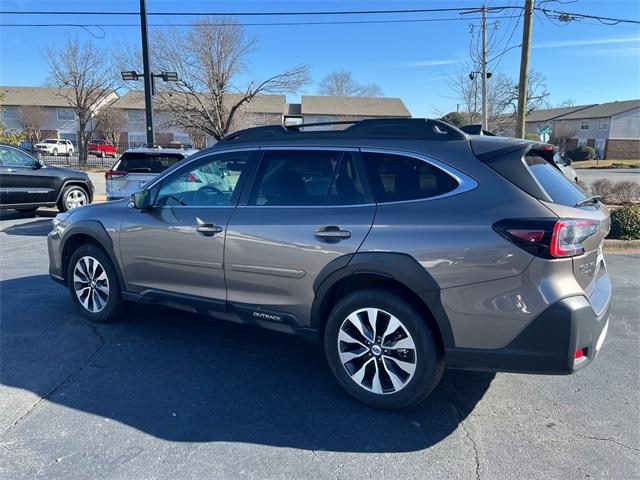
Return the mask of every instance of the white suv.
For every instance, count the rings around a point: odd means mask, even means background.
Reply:
[[[74,147],[71,141],[66,139],[46,139],[36,144],[35,147],[38,152],[42,154],[57,156],[60,155],[72,156],[74,152]]]

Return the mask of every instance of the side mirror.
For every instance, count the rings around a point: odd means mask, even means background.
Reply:
[[[30,165],[30,166],[33,170],[37,170],[43,167],[42,163],[38,160],[33,160]]]
[[[151,196],[149,190],[145,189],[135,193],[131,197],[131,203],[133,207],[142,211],[146,211],[150,209],[150,204]]]
[[[564,165],[567,166],[573,165],[572,164],[573,162],[571,158],[565,157],[564,161]]]

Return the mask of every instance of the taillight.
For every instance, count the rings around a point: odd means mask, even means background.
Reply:
[[[584,253],[582,242],[596,233],[598,230],[600,222],[595,220],[579,219],[561,219],[555,223],[550,246],[550,255],[554,257],[567,257],[579,255]]]
[[[558,258],[575,256],[584,253],[582,242],[599,231],[600,222],[596,220],[580,219],[512,219],[500,221],[493,225],[494,230],[515,244],[532,254],[544,258]]]
[[[127,171],[109,170],[105,172],[105,179],[121,178],[127,175],[128,173]]]

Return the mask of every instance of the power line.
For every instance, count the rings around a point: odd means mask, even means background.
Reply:
[[[290,25],[294,26],[305,25],[342,25],[365,24],[406,23],[417,23],[447,21],[461,21],[478,20],[482,17],[465,18],[457,17],[449,17],[447,18],[415,19],[373,20],[333,21],[315,21],[293,22],[272,22],[240,23],[244,26],[285,26]],[[2,23],[0,26],[5,27],[139,27],[139,24],[131,23],[102,23],[98,24],[94,23]],[[202,26],[237,26],[237,23],[226,23],[222,22],[212,23],[204,23],[194,22],[192,23],[176,23],[166,24],[158,23],[150,24],[147,26],[160,27],[179,27]],[[517,16],[495,16],[487,18],[495,19],[516,18]]]
[[[147,16],[234,16],[238,17],[247,16],[298,16],[339,15],[366,15],[389,14],[426,13],[448,12],[477,11],[478,7],[451,7],[447,8],[409,9],[362,10],[334,11],[294,11],[272,12],[162,12],[148,12]],[[101,11],[97,12],[87,11],[0,11],[0,15],[97,15],[138,16],[140,12],[115,12]],[[514,8],[521,9],[522,7],[505,6],[501,7],[489,7],[488,10],[502,10],[508,8]]]

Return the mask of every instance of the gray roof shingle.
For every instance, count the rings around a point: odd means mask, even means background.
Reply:
[[[610,117],[617,114],[631,110],[636,108],[640,108],[640,99],[636,99],[634,100],[618,101],[610,102],[592,106],[583,110],[578,111],[562,116],[562,120],[597,118]]]
[[[526,122],[542,122],[547,121],[591,107],[596,104],[588,104],[590,105],[572,106],[536,110],[534,110],[529,113],[526,118]]]
[[[62,90],[57,88],[41,87],[0,86],[0,92],[3,96],[1,104],[11,106],[32,106],[55,107],[68,107],[69,105],[67,100],[59,95]]]
[[[264,113],[283,114],[285,111],[285,95],[263,95],[255,97],[246,107],[247,111],[255,113]],[[130,91],[114,102],[112,106],[116,108],[131,109],[144,109],[144,93],[141,91]],[[227,94],[225,98],[229,104],[239,101],[242,95],[236,94]],[[186,95],[181,93],[175,93],[172,95]]]
[[[400,117],[411,117],[411,114],[400,98],[373,97],[344,97],[322,96],[311,96],[303,95],[301,101],[303,115],[309,114],[328,115]]]

